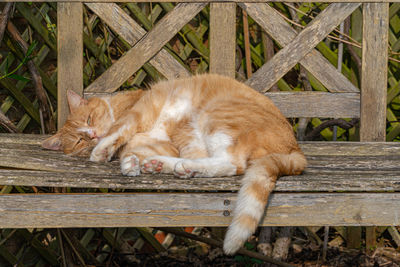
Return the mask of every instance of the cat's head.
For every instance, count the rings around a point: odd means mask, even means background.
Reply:
[[[66,154],[82,156],[89,155],[91,150],[98,142],[101,137],[105,136],[112,125],[114,121],[114,116],[110,104],[106,99],[94,97],[87,100],[70,90],[67,93],[67,97],[70,113],[66,122],[62,128],[54,135],[43,141],[42,146],[47,149],[56,150],[61,150]]]

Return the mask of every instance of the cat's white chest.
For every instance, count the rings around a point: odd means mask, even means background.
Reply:
[[[156,121],[153,128],[149,133],[150,137],[161,140],[169,141],[170,139],[167,133],[167,126],[168,122],[181,120],[184,116],[191,113],[192,106],[192,102],[189,97],[183,95],[169,98],[164,105],[157,120]]]

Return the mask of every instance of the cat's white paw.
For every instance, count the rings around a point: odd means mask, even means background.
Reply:
[[[175,176],[186,179],[189,178],[194,177],[195,173],[194,171],[190,169],[188,165],[189,165],[187,161],[186,163],[185,160],[184,160],[177,162],[175,165],[174,172],[173,172]]]
[[[122,174],[128,176],[136,176],[140,175],[140,170],[139,159],[134,155],[130,155],[132,156],[125,157],[121,159],[121,161],[120,165]]]
[[[101,140],[95,147],[92,152],[90,157],[90,161],[97,162],[101,162],[110,161],[115,152],[114,145],[113,147],[114,139],[111,135]]]
[[[107,158],[107,151],[101,149],[96,146],[91,153],[90,157],[90,161],[95,162],[105,162]]]
[[[142,163],[140,168],[141,168],[142,173],[160,173],[162,172],[164,163],[161,161],[157,159],[153,158],[147,158],[149,159],[144,159]]]

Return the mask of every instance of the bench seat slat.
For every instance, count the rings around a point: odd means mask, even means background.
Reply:
[[[91,188],[111,188],[145,190],[163,190],[194,191],[198,190],[211,191],[237,191],[240,185],[240,177],[226,177],[206,179],[202,178],[192,179],[183,181],[169,175],[145,175],[137,177],[125,177],[121,175],[117,161],[109,163],[95,163],[75,157],[67,156],[60,152],[45,150],[40,147],[40,143],[47,136],[0,134],[0,185],[9,185],[41,186],[62,187]],[[400,171],[400,143],[334,142],[304,142],[300,145],[307,156],[309,163],[304,175],[296,177],[283,177],[278,181],[276,191],[281,192],[330,192],[334,191],[353,192],[399,191]]]
[[[74,172],[101,175],[116,175],[120,174],[119,165],[118,161],[113,161],[109,163],[96,163],[80,158],[76,158],[63,155],[59,153],[30,153],[24,150],[13,150],[7,151],[0,147],[0,159],[1,157],[0,167],[15,168],[59,172]],[[400,157],[398,156],[343,156],[313,156],[306,155],[308,160],[308,166],[306,171],[313,172],[330,173],[348,171],[369,172],[373,171],[377,173],[392,171],[396,171],[400,174]]]
[[[340,155],[344,154],[357,155],[400,155],[400,142],[325,142],[311,141],[299,143],[306,155]],[[0,148],[4,147],[8,144],[19,144],[25,146],[33,146],[35,150],[42,150],[40,145],[49,135],[21,134],[6,134],[0,133]],[[52,151],[44,150],[47,154]]]
[[[40,228],[55,227],[126,227],[149,226],[227,226],[232,218],[223,214],[231,213],[237,195],[231,193],[219,194],[135,194],[46,194],[27,194],[0,195],[0,228],[27,228],[36,227]],[[400,194],[377,193],[361,194],[353,193],[349,194],[337,193],[326,194],[294,193],[277,193],[272,196],[262,225],[299,226],[308,225],[312,226],[325,225],[367,226],[376,225],[399,225]]]
[[[199,190],[213,192],[219,191],[223,192],[232,191],[237,191],[240,186],[240,177],[202,178],[195,178],[186,180],[182,180],[169,175],[145,175],[137,177],[128,177],[120,175],[101,175],[81,173],[20,170],[0,169],[0,185],[38,186],[51,187],[94,188],[129,189],[138,190],[166,190],[187,191],[194,192]],[[386,172],[382,172],[378,174],[374,171],[349,173],[348,171],[333,173],[319,173],[307,172],[301,176],[289,176],[281,177],[278,181],[275,190],[277,192],[400,192],[400,173]]]

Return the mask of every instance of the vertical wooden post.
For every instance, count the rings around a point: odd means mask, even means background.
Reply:
[[[66,92],[68,89],[72,90],[81,95],[83,95],[83,23],[83,7],[81,2],[61,2],[57,4],[58,48],[58,61],[57,65],[58,71],[58,128],[62,127],[66,120],[69,112],[66,96]]]
[[[235,78],[235,65],[236,43],[236,3],[210,3],[210,34],[209,38],[210,44],[210,60],[209,73],[215,73]],[[222,239],[224,238],[226,227],[212,227],[212,231],[214,235]]]
[[[389,14],[389,3],[367,3],[363,5],[363,31],[362,54],[362,69],[361,92],[360,141],[385,141],[386,135],[386,110],[387,86],[388,36]],[[372,250],[376,245],[376,227],[366,227],[366,242],[367,252]]]
[[[209,67],[210,73],[216,73],[235,78],[235,62],[236,40],[236,3],[211,3],[210,10],[210,69]]]
[[[362,53],[362,68],[361,91],[361,105],[360,128],[360,141],[385,141],[386,131],[386,106],[387,84],[388,38],[388,29],[389,7],[389,3],[367,3],[363,5],[363,30]]]

